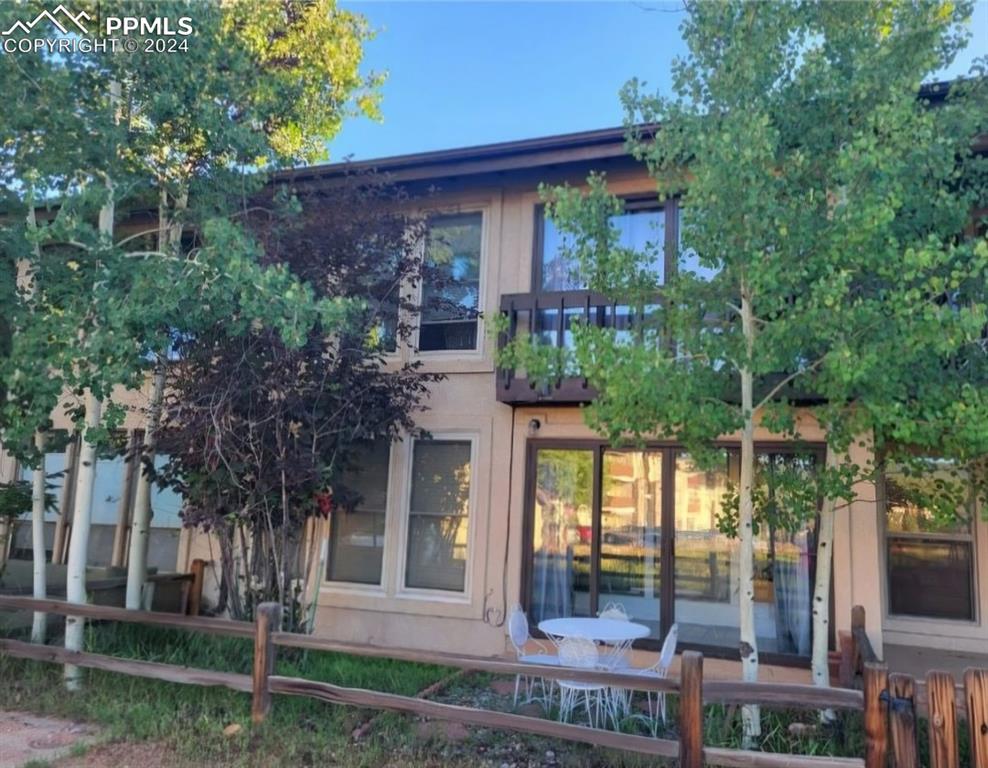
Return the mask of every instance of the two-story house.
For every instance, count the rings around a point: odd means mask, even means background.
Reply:
[[[431,437],[369,447],[355,482],[364,498],[356,512],[331,516],[325,531],[325,568],[319,588],[316,633],[341,640],[489,655],[505,652],[505,613],[518,602],[533,622],[556,616],[594,615],[609,602],[619,602],[653,634],[640,645],[653,648],[675,621],[683,646],[735,659],[739,642],[737,544],[718,532],[715,519],[722,495],[737,471],[738,440],[725,434],[722,468],[702,472],[676,444],[656,441],[642,450],[612,447],[585,426],[579,407],[593,396],[582,379],[562,379],[553,387],[534,388],[521,372],[497,370],[494,340],[483,317],[505,312],[511,334],[527,329],[553,344],[568,344],[570,323],[584,318],[621,328],[628,311],[586,291],[560,257],[558,232],[544,218],[537,190],[539,182],[582,184],[590,171],[606,172],[611,189],[626,199],[626,211],[616,222],[628,246],[664,236],[666,276],[676,271],[679,212],[675,201],[659,206],[647,171],[625,152],[623,131],[613,129],[304,169],[289,175],[300,187],[330,184],[356,165],[385,172],[414,198],[429,192],[430,227],[455,245],[442,286],[422,285],[422,291],[445,291],[462,312],[423,311],[411,344],[395,350],[396,360],[421,359],[425,370],[446,373],[446,379],[434,386],[420,421]],[[896,477],[877,485],[862,484],[856,500],[836,513],[832,630],[848,628],[852,604],[866,606],[872,642],[880,654],[883,644],[988,653],[988,521],[981,514],[949,531],[929,527],[926,513],[901,501]],[[810,598],[816,561],[813,523],[798,533],[764,530],[756,543],[756,629],[763,660],[808,664],[811,642]],[[208,537],[178,528],[176,518],[158,511],[150,562],[184,571],[193,557],[216,558]],[[107,544],[95,558],[113,558],[113,525],[129,502],[134,473],[120,460],[106,459],[98,471],[96,526],[106,525]],[[761,429],[756,438],[764,462],[810,463],[822,460],[823,436],[807,412],[799,446]],[[177,511],[179,500],[162,493],[158,504]],[[29,535],[17,534],[13,547],[29,547]],[[52,523],[53,550],[65,547]]]

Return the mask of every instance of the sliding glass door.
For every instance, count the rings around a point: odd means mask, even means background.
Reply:
[[[591,615],[590,587],[593,526],[595,452],[591,450],[543,449],[536,452],[534,494],[531,533],[531,551],[529,609],[530,619],[535,623],[550,618]]]
[[[739,575],[737,542],[720,532],[717,523],[729,485],[729,454],[725,451],[720,466],[710,469],[700,469],[687,453],[677,451],[675,456],[674,509],[675,614],[681,640],[686,643],[715,646],[737,646],[739,641],[738,580]]]
[[[535,443],[529,456],[530,497],[526,533],[527,547],[525,593],[530,617],[535,624],[546,618],[595,615],[610,603],[620,604],[636,622],[650,626],[650,641],[661,642],[673,622],[677,623],[682,643],[736,653],[739,641],[740,570],[738,541],[722,532],[725,503],[737,486],[738,450],[725,446],[720,461],[703,469],[682,449],[667,447],[633,450],[614,449],[599,443]],[[815,513],[796,521],[785,494],[775,491],[785,473],[812,473],[816,459],[810,452],[759,450],[757,475],[760,502],[755,547],[755,622],[760,651],[807,657],[811,643],[810,601],[815,561]]]
[[[603,454],[600,528],[599,588],[597,598],[598,610],[605,608],[609,602],[619,603],[639,622],[650,626],[653,636],[661,635],[661,590],[662,474],[663,454],[657,451],[608,451]]]

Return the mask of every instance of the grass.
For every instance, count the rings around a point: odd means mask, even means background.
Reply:
[[[4,680],[6,705],[100,724],[107,740],[161,741],[191,765],[256,766],[336,764],[346,766],[377,766],[387,762],[396,744],[414,750],[409,720],[393,714],[382,715],[358,750],[352,747],[351,732],[372,714],[353,708],[338,707],[299,697],[277,697],[270,717],[261,729],[250,729],[250,695],[223,689],[173,684],[86,669],[84,690],[70,695],[61,684],[61,667],[0,657],[0,679]],[[87,637],[87,650],[115,656],[249,674],[252,661],[252,641],[124,625],[90,627]],[[276,673],[412,695],[445,676],[449,669],[381,660],[358,659],[331,653],[297,652],[281,648]],[[242,726],[237,735],[225,737],[222,730],[233,723]],[[426,765],[414,753],[410,753],[408,763]]]
[[[84,689],[70,694],[62,684],[60,666],[0,657],[0,671],[6,706],[92,722],[102,726],[104,740],[154,742],[169,750],[180,764],[243,767],[328,765],[355,768],[386,765],[413,768],[516,765],[609,766],[632,768],[662,764],[641,756],[502,731],[470,728],[459,742],[422,733],[411,717],[330,705],[307,698],[276,696],[269,718],[261,728],[250,727],[250,695],[223,689],[173,684],[86,669]],[[253,641],[124,624],[91,625],[87,634],[87,650],[112,656],[250,674]],[[276,673],[411,696],[454,672],[447,668],[330,653],[279,649]],[[762,751],[807,755],[862,756],[864,742],[860,713],[845,714],[833,728],[817,729],[810,735],[794,735],[791,724],[813,725],[814,711],[771,711],[762,712]],[[511,697],[493,692],[490,675],[477,673],[454,678],[437,700],[489,709],[512,710]],[[707,705],[704,716],[704,744],[739,749],[742,737],[739,710]],[[656,735],[676,739],[677,700],[669,696],[669,725]],[[355,745],[352,732],[374,716],[373,728]],[[641,720],[628,719],[620,730],[645,734]],[[921,761],[928,752],[925,724],[920,723]],[[223,735],[230,725],[240,726],[233,735]],[[966,749],[966,736],[960,733],[961,750]]]

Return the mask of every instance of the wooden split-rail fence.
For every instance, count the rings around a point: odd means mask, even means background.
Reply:
[[[0,640],[0,651],[12,657],[67,664],[176,683],[223,687],[252,694],[252,722],[261,724],[271,710],[273,694],[304,696],[336,704],[395,711],[464,724],[563,739],[676,760],[681,768],[698,768],[703,765],[753,768],[919,768],[919,685],[909,675],[889,674],[885,665],[875,660],[864,631],[864,612],[855,608],[855,630],[842,639],[841,673],[850,686],[858,678],[861,690],[851,687],[825,688],[809,685],[703,680],[703,655],[693,651],[683,651],[679,677],[651,678],[605,671],[522,664],[498,658],[469,656],[338,642],[313,636],[279,631],[282,611],[276,603],[259,605],[254,622],[149,612],[0,595],[0,608],[77,616],[95,620],[126,622],[254,639],[253,675],[216,671],[81,652],[7,639]],[[678,695],[679,699],[678,740],[627,734],[511,713],[491,711],[274,674],[277,647],[289,647],[459,668],[464,670],[603,683],[610,686]],[[769,753],[703,746],[703,706],[707,703],[812,710],[835,709],[864,712],[865,754],[860,758],[809,756]],[[958,745],[958,709],[967,713],[971,767],[988,768],[988,669],[968,669],[963,678],[963,707],[958,708],[953,678],[947,673],[931,672],[925,680],[930,748],[929,768],[961,768]]]

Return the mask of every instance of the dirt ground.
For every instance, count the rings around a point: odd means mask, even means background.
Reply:
[[[83,748],[99,735],[99,730],[91,725],[72,721],[40,716],[18,711],[2,711],[0,715],[0,768],[19,768],[30,761],[50,762]]]
[[[178,759],[168,747],[160,744],[143,742],[121,742],[97,746],[87,750],[84,755],[62,759],[54,763],[54,768],[176,768],[187,765]]]

